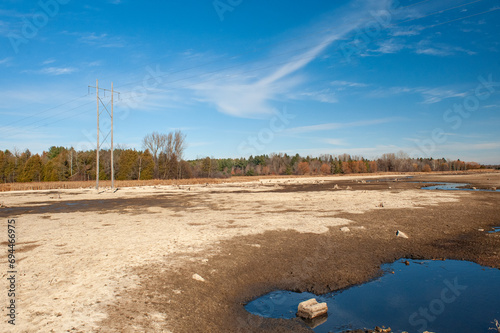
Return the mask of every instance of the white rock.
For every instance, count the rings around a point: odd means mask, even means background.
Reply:
[[[199,275],[195,273],[195,274],[192,275],[192,277],[193,279],[198,281],[205,282],[205,279]]]
[[[351,230],[347,227],[343,227],[339,229],[343,232],[348,232]]]

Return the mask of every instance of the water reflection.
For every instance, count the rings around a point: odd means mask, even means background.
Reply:
[[[350,329],[372,328],[379,326],[391,327],[393,332],[422,332],[426,330],[434,332],[487,332],[495,318],[500,320],[500,270],[483,267],[471,262],[449,260],[443,261],[431,261],[409,260],[410,265],[405,265],[400,261],[382,266],[383,276],[370,282],[341,291],[318,296],[310,293],[298,293],[287,291],[274,291],[251,302],[245,306],[246,310],[254,314],[266,317],[291,319],[295,317],[298,304],[307,299],[316,298],[318,302],[328,302],[328,316],[310,325],[315,332],[340,332]]]

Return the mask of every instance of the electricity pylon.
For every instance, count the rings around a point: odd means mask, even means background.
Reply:
[[[101,114],[100,107],[101,104],[111,118],[111,127],[110,132],[107,133],[103,141],[104,142],[106,141],[108,136],[111,135],[111,187],[114,188],[114,153],[113,130],[113,123],[114,101],[114,94],[121,94],[113,90],[113,83],[111,83],[111,90],[99,88],[98,84],[98,80],[96,80],[96,87],[89,86],[89,88],[96,88],[97,117],[97,132],[96,167],[96,189],[100,188],[99,187],[99,159],[101,143],[100,138],[100,116]],[[111,112],[109,112],[107,106],[99,96],[99,92],[100,90],[104,91],[104,95],[106,91],[111,92]]]

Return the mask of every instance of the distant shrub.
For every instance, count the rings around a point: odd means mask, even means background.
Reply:
[[[298,173],[301,175],[309,174],[310,172],[310,168],[309,163],[304,161],[305,162],[300,162],[298,165]]]

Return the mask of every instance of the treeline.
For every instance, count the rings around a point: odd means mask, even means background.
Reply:
[[[485,168],[477,163],[443,159],[411,158],[403,152],[384,154],[379,158],[372,160],[346,154],[336,156],[324,155],[317,157],[281,154],[264,155],[233,159],[218,159],[209,157],[187,161],[181,159],[184,148],[184,136],[177,132],[164,136],[156,133],[145,138],[145,147],[149,141],[149,148],[142,151],[132,149],[116,149],[114,155],[115,179],[122,180],[175,179],[206,177],[219,178],[235,176],[282,175],[319,175],[388,172],[419,172],[467,170]],[[96,151],[76,151],[72,148],[52,147],[47,151],[40,154],[32,154],[28,149],[23,152],[6,150],[0,152],[0,182],[5,183],[41,181],[83,181],[96,179]],[[111,180],[111,152],[107,150],[100,153],[100,180]]]
[[[322,155],[317,157],[281,154],[262,155],[236,159],[216,159],[208,157],[190,161],[193,177],[213,177],[217,178],[235,176],[278,175],[318,175],[341,174],[387,172],[421,172],[467,170],[485,168],[476,162],[451,161],[444,158],[440,159],[426,158],[411,158],[402,151],[396,154],[392,153],[383,154],[380,158],[369,160],[359,156],[353,156],[346,154],[336,156],[332,155]]]

